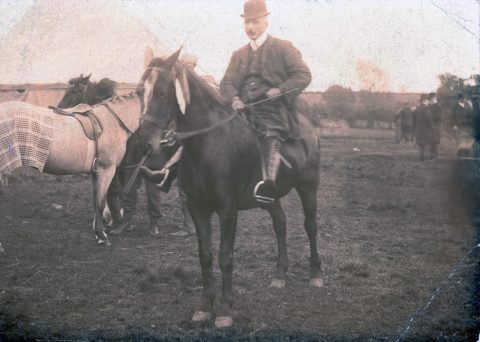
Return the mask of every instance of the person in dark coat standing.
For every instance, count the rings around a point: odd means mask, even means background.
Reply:
[[[429,106],[432,117],[433,127],[432,153],[432,159],[438,159],[438,145],[440,144],[442,125],[442,110],[438,102],[437,103],[437,98],[436,93],[432,92],[428,95],[429,102]]]
[[[473,111],[470,105],[466,100],[464,93],[457,93],[457,102],[452,109],[452,115],[451,120],[457,143],[457,146],[461,144],[462,140],[469,139],[473,138]]]
[[[276,195],[275,181],[280,165],[280,148],[282,142],[289,138],[299,138],[299,125],[295,102],[296,98],[311,83],[311,72],[303,60],[301,54],[289,41],[283,40],[270,36],[267,32],[268,22],[267,18],[269,14],[264,0],[247,0],[244,5],[243,19],[245,31],[249,39],[249,43],[233,53],[224,77],[220,84],[220,92],[233,109],[240,111],[245,110],[249,119],[257,133],[265,168],[263,179],[255,188],[255,198],[264,198],[268,202],[273,202]],[[263,100],[268,100],[247,108],[246,105]]]
[[[416,142],[419,147],[420,159],[422,162],[425,161],[424,152],[425,154],[425,146],[430,144],[431,148],[431,158],[435,157],[434,156],[433,137],[433,120],[431,112],[429,107],[428,94],[422,94],[420,99],[420,103],[417,107],[414,113],[415,127],[415,132]]]

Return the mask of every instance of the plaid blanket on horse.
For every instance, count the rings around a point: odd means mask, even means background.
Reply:
[[[7,175],[20,166],[28,166],[37,168],[39,171],[43,171],[50,149],[53,140],[54,120],[54,115],[52,111],[48,109],[31,105],[23,102],[12,101],[8,102],[0,103],[0,175]]]

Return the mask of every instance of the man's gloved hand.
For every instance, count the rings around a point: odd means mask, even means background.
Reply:
[[[231,106],[234,110],[239,111],[245,109],[245,104],[241,101],[239,97],[234,97],[232,101],[232,105]]]
[[[281,95],[281,90],[278,88],[271,88],[266,92],[266,96],[269,98],[270,98]]]
[[[456,132],[458,129],[459,128],[455,125],[454,124],[453,128]]]

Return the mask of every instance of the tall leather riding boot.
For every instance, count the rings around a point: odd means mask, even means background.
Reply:
[[[255,188],[254,195],[258,202],[265,203],[273,203],[277,196],[276,189],[276,184],[275,184],[281,161],[280,152],[281,141],[275,137],[268,137],[261,140],[260,143],[261,152],[265,168],[262,181],[257,184]]]

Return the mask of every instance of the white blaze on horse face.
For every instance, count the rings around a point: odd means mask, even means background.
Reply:
[[[144,83],[144,115],[146,114],[148,109],[150,105],[151,100],[153,96],[153,92],[154,86],[158,77],[158,71],[156,70],[151,70],[151,71]]]
[[[186,108],[186,102],[180,82],[178,79],[176,79],[175,84],[175,89],[177,102],[179,106],[182,113],[183,114],[185,114]]]

